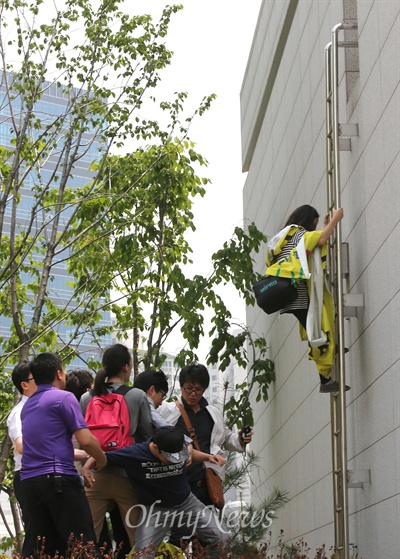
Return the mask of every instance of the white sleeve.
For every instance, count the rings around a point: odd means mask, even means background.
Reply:
[[[11,412],[9,416],[7,421],[8,433],[10,438],[13,443],[17,438],[22,436],[22,431],[21,412],[22,408],[20,406],[16,406]]]

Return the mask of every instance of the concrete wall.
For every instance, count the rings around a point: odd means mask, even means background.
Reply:
[[[361,559],[398,559],[400,555],[400,400],[399,377],[400,177],[400,4],[399,0],[360,0],[356,3],[358,23],[358,77],[352,72],[350,90],[346,78],[344,52],[340,54],[341,104],[341,122],[358,123],[359,137],[352,139],[352,152],[341,152],[341,196],[345,214],[342,226],[343,241],[349,242],[350,273],[345,286],[349,293],[364,293],[365,307],[358,311],[358,317],[345,320],[346,345],[351,350],[346,356],[347,383],[353,388],[347,393],[348,469],[371,469],[371,483],[349,491],[350,541],[357,545]],[[337,0],[263,2],[241,93],[243,168],[248,173],[244,189],[244,216],[270,236],[280,229],[290,212],[300,204],[311,203],[323,215],[326,211],[325,164],[325,102],[324,47],[330,41],[332,27],[344,19],[344,2]],[[291,316],[266,315],[256,308],[248,308],[247,323],[259,333],[264,332],[270,348],[270,357],[275,360],[277,377],[267,403],[254,403],[256,420],[254,449],[261,457],[262,468],[253,475],[253,498],[256,502],[276,487],[289,490],[291,501],[281,511],[273,526],[274,537],[283,527],[287,541],[303,537],[312,546],[334,543],[333,520],[330,418],[330,396],[319,394],[316,367],[306,359],[306,344],[300,342],[296,320]],[[263,254],[254,263],[259,273],[264,270]]]

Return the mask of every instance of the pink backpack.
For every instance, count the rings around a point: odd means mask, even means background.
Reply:
[[[122,385],[115,391],[108,394],[98,395],[93,395],[87,406],[85,416],[85,422],[92,433],[98,440],[103,451],[120,449],[133,444],[133,438],[130,434],[130,414],[124,396],[132,387]]]

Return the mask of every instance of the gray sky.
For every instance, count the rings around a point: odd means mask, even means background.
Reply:
[[[210,110],[194,124],[190,131],[190,138],[196,142],[196,148],[209,162],[208,168],[202,170],[202,175],[211,179],[206,196],[195,204],[195,224],[198,231],[188,239],[194,251],[194,272],[207,274],[210,268],[210,255],[222,246],[223,242],[229,239],[235,225],[242,225],[242,192],[245,176],[241,170],[240,108],[240,90],[262,0],[182,0],[184,9],[173,16],[166,44],[174,53],[171,65],[163,74],[160,93],[165,97],[171,96],[176,91],[186,91],[189,95],[189,107],[196,107],[205,95],[216,93],[217,97]],[[149,13],[157,18],[166,3],[158,0],[127,0],[126,5],[133,14]],[[234,316],[243,321],[245,316],[244,305],[231,289],[228,300]],[[170,341],[165,349],[174,353],[179,345],[179,338]],[[205,356],[209,344],[205,340],[200,354]]]

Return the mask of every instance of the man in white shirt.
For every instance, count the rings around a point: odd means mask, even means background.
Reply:
[[[168,390],[168,381],[165,373],[161,370],[146,370],[138,375],[133,385],[133,387],[143,390],[146,394],[147,400],[150,408],[151,420],[153,427],[155,433],[159,428],[172,425],[162,417],[157,410],[167,396]],[[188,439],[187,443],[190,443],[192,439]]]
[[[15,462],[13,483],[15,495],[21,509],[23,522],[24,522],[25,534],[22,551],[22,558],[26,558],[32,556],[35,551],[30,531],[29,520],[27,515],[24,496],[21,487],[20,475],[22,454],[22,435],[21,412],[24,405],[28,398],[35,392],[37,387],[34,379],[30,371],[30,365],[29,361],[24,361],[16,365],[12,373],[12,380],[14,385],[22,395],[22,397],[18,404],[13,407],[7,419],[8,434],[13,444],[14,450],[14,462]]]

